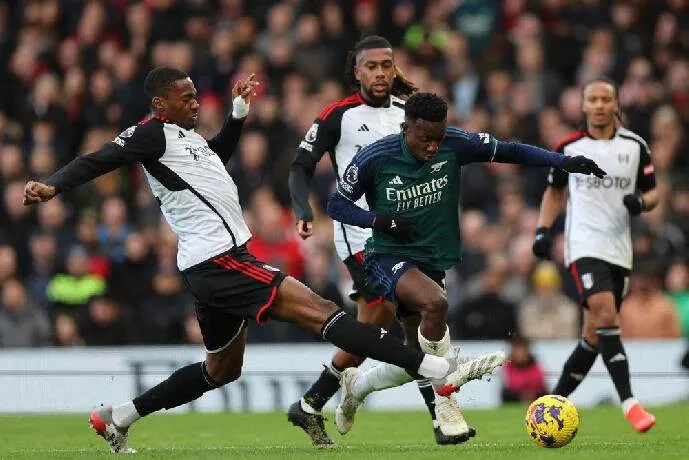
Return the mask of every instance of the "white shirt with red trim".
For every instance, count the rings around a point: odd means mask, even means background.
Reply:
[[[630,215],[623,203],[623,197],[639,190],[644,193],[655,186],[654,169],[650,159],[650,151],[645,141],[638,135],[624,128],[618,128],[612,139],[593,139],[584,132],[578,132],[561,142],[557,150],[568,156],[582,155],[595,161],[607,174],[602,180],[592,175],[568,174],[558,170],[551,171],[548,181],[551,186],[560,187],[568,186],[569,192],[565,229],[565,261],[568,265],[581,258],[590,257],[599,259],[631,270],[633,256],[630,225]]]

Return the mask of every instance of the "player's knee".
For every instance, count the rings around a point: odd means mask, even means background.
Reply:
[[[598,307],[592,315],[593,319],[593,325],[596,329],[598,328],[613,327],[616,323],[617,315],[614,306],[606,305],[599,308]]]
[[[589,345],[591,345],[595,347],[598,345],[598,337],[596,333],[596,327],[592,325],[589,327],[584,327],[583,331],[582,332],[582,336],[586,341]]]
[[[232,382],[236,380],[241,376],[242,370],[242,366],[240,363],[239,365],[225,366],[213,368],[209,368],[208,371],[209,375],[218,386],[222,386]]]
[[[446,315],[448,308],[448,304],[446,295],[442,291],[438,291],[427,296],[425,300],[421,303],[420,307],[426,314],[439,315]]]

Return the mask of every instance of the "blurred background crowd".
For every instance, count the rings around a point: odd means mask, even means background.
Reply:
[[[323,106],[350,93],[344,82],[345,54],[363,34],[376,33],[387,37],[395,48],[395,62],[419,88],[441,94],[451,102],[451,122],[470,131],[488,131],[505,140],[517,140],[550,148],[580,125],[580,84],[603,73],[618,81],[625,125],[649,141],[662,201],[654,211],[634,220],[635,271],[621,319],[625,338],[689,337],[689,142],[689,0],[280,0],[0,0],[0,316],[0,347],[196,343],[201,340],[193,309],[176,267],[176,238],[162,219],[138,166],[117,171],[35,208],[22,207],[22,191],[26,178],[44,178],[76,156],[93,151],[148,114],[142,79],[154,66],[169,65],[186,70],[195,81],[201,106],[199,132],[208,137],[217,132],[228,109],[233,82],[253,72],[261,83],[241,140],[229,166],[254,236],[248,247],[258,257],[296,277],[326,297],[351,308],[349,276],[334,254],[331,223],[322,210],[335,181],[328,158],[323,158],[312,181],[316,236],[303,243],[296,234],[287,187],[287,174],[297,145]],[[530,252],[547,171],[494,164],[468,166],[463,170],[461,226],[465,258],[447,274],[453,337],[464,339],[504,339],[518,335],[534,340],[578,337],[580,316],[573,282],[562,262],[562,235],[557,238],[554,261],[538,262]],[[250,341],[277,342],[318,340],[294,327],[275,323],[250,329]]]

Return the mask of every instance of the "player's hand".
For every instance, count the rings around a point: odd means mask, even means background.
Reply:
[[[415,240],[418,236],[414,222],[408,219],[392,214],[382,214],[376,216],[373,225],[374,228],[383,232],[389,235],[398,241],[404,243],[409,243]]]
[[[551,250],[553,241],[550,229],[547,227],[540,227],[536,230],[536,234],[532,249],[535,256],[541,259],[550,259]]]
[[[29,181],[26,185],[24,191],[23,204],[26,206],[32,205],[38,203],[47,201],[53,198],[56,194],[55,187],[33,181]]]
[[[255,81],[255,74],[251,73],[248,77],[243,80],[240,80],[236,82],[232,90],[232,99],[238,97],[242,97],[247,104],[250,104],[252,96],[256,96],[256,92],[255,88],[260,84],[258,81]]]
[[[302,220],[298,220],[297,225],[297,230],[300,237],[305,240],[312,236],[313,236],[313,222],[309,221]]]
[[[625,206],[629,210],[630,215],[634,216],[638,216],[643,210],[645,206],[644,200],[642,196],[638,194],[628,194],[623,197],[623,202]]]
[[[607,173],[603,170],[592,160],[583,156],[568,156],[563,159],[562,169],[569,173],[578,173],[587,175],[592,174],[599,178],[603,178]]]

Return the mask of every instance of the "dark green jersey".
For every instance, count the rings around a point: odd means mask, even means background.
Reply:
[[[492,136],[484,133],[477,134],[450,127],[435,158],[429,161],[419,161],[408,151],[401,134],[388,136],[368,146],[355,156],[343,175],[343,179],[338,185],[338,192],[353,203],[365,194],[370,210],[376,214],[396,214],[414,221],[420,237],[411,243],[401,243],[385,233],[375,230],[366,245],[367,251],[383,254],[393,254],[408,258],[431,270],[445,270],[454,265],[460,256],[459,211],[460,169],[463,164],[474,162],[492,161],[495,155],[497,142]]]

